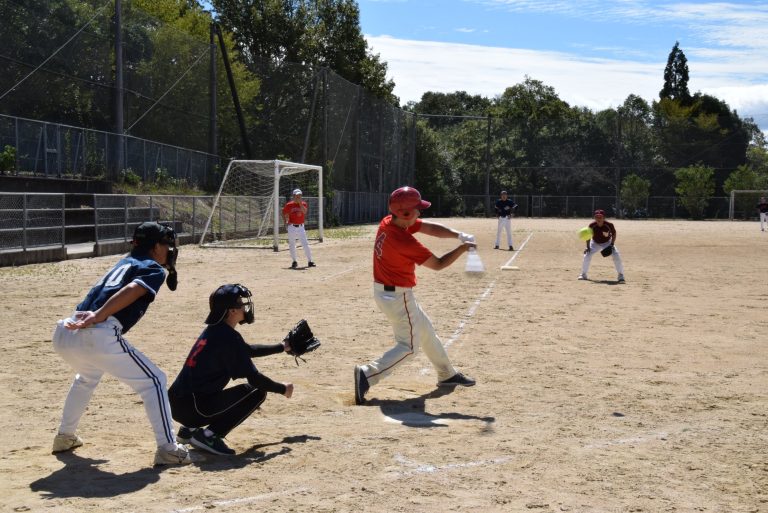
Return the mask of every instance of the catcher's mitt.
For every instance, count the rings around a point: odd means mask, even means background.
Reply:
[[[607,257],[611,255],[613,252],[613,245],[610,245],[601,250],[601,254],[603,257]]]
[[[289,354],[294,356],[297,366],[299,357],[303,361],[307,361],[300,357],[306,353],[314,351],[320,347],[321,343],[314,335],[306,320],[302,319],[291,329],[284,339],[290,346]]]

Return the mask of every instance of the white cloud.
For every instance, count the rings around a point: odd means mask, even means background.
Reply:
[[[368,45],[388,64],[389,77],[396,82],[395,94],[404,102],[419,101],[424,92],[450,92],[461,91],[491,97],[501,94],[506,88],[522,82],[526,75],[554,88],[560,98],[575,106],[583,106],[595,111],[618,106],[632,93],[653,102],[663,85],[663,72],[666,62],[649,63],[624,60],[588,58],[571,53],[525,50],[450,43],[405,40],[384,36],[367,36]],[[696,61],[696,73],[688,83],[692,93],[700,91],[721,98],[742,116],[752,116],[764,130],[768,128],[768,79],[755,84],[755,76],[765,78],[765,62],[741,59],[726,52],[711,56],[706,49],[694,50],[690,53],[709,60]]]
[[[457,32],[468,33],[472,33],[476,31],[476,29],[468,28],[459,28],[455,29]]]

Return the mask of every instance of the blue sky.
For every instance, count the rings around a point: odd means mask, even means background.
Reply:
[[[597,1],[587,0],[359,0],[361,27],[371,50],[388,64],[388,77],[396,81],[395,93],[402,103],[419,100],[425,91],[448,92],[460,91],[494,97],[529,76],[553,87],[559,96],[570,104],[597,110],[620,105],[630,93],[653,101],[663,85],[663,73],[669,53],[677,40],[689,63],[689,91],[711,94],[725,101],[743,117],[750,116],[768,133],[768,1],[705,2],[630,0]]]

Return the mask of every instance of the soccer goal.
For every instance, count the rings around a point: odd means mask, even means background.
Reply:
[[[761,198],[768,198],[768,190],[732,190],[730,195],[729,212],[729,220],[740,219],[753,219],[759,217],[757,206]]]
[[[201,247],[218,248],[267,248],[271,245],[275,252],[279,249],[279,243],[285,233],[283,225],[282,208],[287,202],[292,200],[292,191],[297,188],[302,190],[303,201],[307,202],[309,209],[304,223],[310,240],[323,240],[323,194],[322,167],[279,160],[232,160],[227,167],[199,243]]]

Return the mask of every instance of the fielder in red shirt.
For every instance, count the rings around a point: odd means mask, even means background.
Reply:
[[[421,265],[434,270],[440,270],[448,267],[470,248],[475,247],[474,236],[455,231],[443,225],[419,219],[421,211],[429,207],[430,203],[421,199],[420,193],[412,187],[401,187],[392,193],[389,200],[390,214],[381,220],[375,241],[373,254],[374,298],[378,306],[392,324],[396,345],[376,360],[368,364],[355,367],[355,402],[359,405],[365,403],[365,395],[370,388],[392,372],[396,366],[412,358],[421,345],[437,372],[438,387],[473,386],[476,381],[458,372],[452,365],[445,350],[430,321],[417,302],[412,289],[416,285],[415,266]],[[412,235],[418,232],[440,238],[458,238],[462,243],[441,257],[436,256]]]
[[[597,209],[594,213],[594,221],[589,226],[592,230],[593,235],[591,239],[587,240],[582,263],[582,270],[578,277],[579,280],[588,280],[587,273],[589,269],[593,253],[600,252],[605,256],[612,256],[615,268],[618,274],[617,283],[625,283],[623,264],[618,248],[615,245],[617,233],[614,225],[605,219],[605,212]]]
[[[297,262],[296,245],[297,240],[301,242],[305,256],[308,262],[307,267],[314,267],[316,266],[312,259],[311,250],[308,242],[304,225],[306,215],[308,211],[308,204],[302,200],[302,192],[299,188],[292,191],[293,197],[293,201],[287,202],[283,208],[282,212],[287,234],[290,254],[292,259],[292,263],[291,268],[296,269],[298,266]]]

